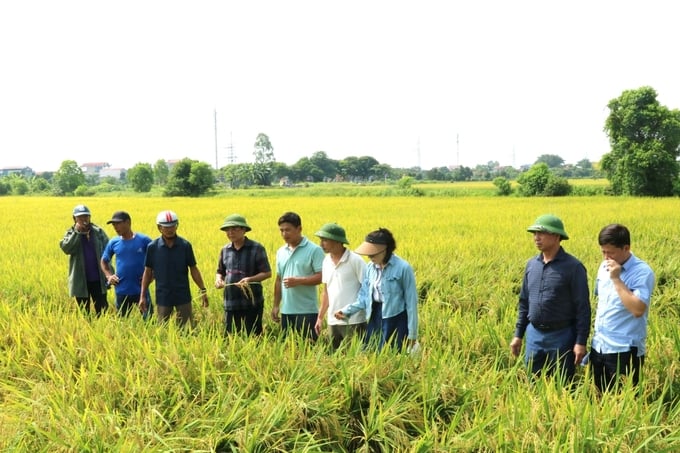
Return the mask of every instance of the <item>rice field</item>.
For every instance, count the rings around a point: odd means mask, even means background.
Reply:
[[[678,379],[680,258],[672,247],[680,233],[678,199],[590,197],[557,198],[443,197],[347,197],[338,194],[321,197],[222,197],[197,199],[122,197],[99,198],[1,197],[3,239],[0,260],[0,451],[241,451],[434,452],[465,451],[590,451],[621,452],[680,451],[680,383]],[[335,221],[346,228],[350,246],[358,246],[366,233],[380,226],[391,229],[397,240],[397,253],[414,265],[420,296],[420,341],[424,349],[416,356],[363,352],[356,342],[333,354],[323,338],[315,346],[294,338],[280,339],[278,326],[266,318],[263,338],[221,337],[221,291],[209,289],[210,308],[194,307],[198,325],[190,334],[133,316],[122,320],[111,313],[91,320],[80,313],[67,291],[67,258],[57,245],[71,222],[71,209],[82,202],[93,212],[92,221],[115,235],[107,221],[115,210],[127,210],[133,218],[133,229],[156,238],[155,216],[162,209],[173,209],[180,218],[179,234],[192,242],[205,282],[213,282],[218,254],[227,237],[218,229],[226,215],[237,212],[245,216],[253,230],[247,236],[264,244],[272,262],[281,241],[276,219],[288,209],[301,214],[304,234],[316,242],[314,232],[325,223]],[[592,282],[600,257],[596,236],[602,226],[617,221],[631,228],[634,254],[648,261],[656,273],[658,285],[652,301],[647,358],[641,396],[628,386],[621,393],[596,396],[587,368],[581,369],[575,389],[564,388],[549,378],[531,383],[521,362],[510,355],[508,346],[515,322],[517,297],[525,261],[536,253],[526,227],[543,212],[560,215],[571,238],[562,245],[584,262]],[[265,282],[266,314],[271,308],[273,278]]]

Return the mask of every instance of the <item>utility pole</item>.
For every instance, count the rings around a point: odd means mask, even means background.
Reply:
[[[421,162],[420,143],[420,139],[418,136],[417,141],[417,164],[420,169],[421,166]]]
[[[460,166],[459,159],[459,135],[457,132],[456,139],[456,166],[458,167]]]
[[[234,164],[236,160],[236,156],[234,152],[233,139],[232,132],[230,132],[230,143],[226,148],[228,152],[227,153],[227,160],[228,164]]]
[[[218,146],[217,117],[217,113],[215,108],[214,111],[214,129],[215,161],[215,167],[216,171],[219,168],[218,163]]]

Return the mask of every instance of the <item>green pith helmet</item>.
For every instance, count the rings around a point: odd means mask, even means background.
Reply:
[[[538,217],[533,224],[529,227],[527,229],[528,232],[547,232],[555,234],[559,234],[563,240],[570,239],[566,232],[564,228],[563,222],[556,216],[551,214],[546,214]]]
[[[342,227],[335,223],[328,223],[319,228],[321,229],[314,234],[318,237],[335,241],[345,244],[348,244],[349,242],[346,237],[345,231]]]
[[[246,232],[251,231],[251,227],[247,224],[245,217],[239,214],[232,214],[227,216],[224,221],[220,229],[224,231],[225,230],[230,227],[240,227],[245,228]]]

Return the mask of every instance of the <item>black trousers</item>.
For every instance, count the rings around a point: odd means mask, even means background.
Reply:
[[[632,347],[629,351],[620,353],[614,353],[602,354],[591,348],[589,360],[595,384],[600,391],[607,391],[613,388],[618,388],[620,381],[619,377],[625,375],[630,375],[634,385],[637,386],[639,382],[641,369],[644,363],[644,356],[638,357],[638,351],[636,347]]]
[[[88,296],[84,298],[76,297],[76,300],[79,306],[85,313],[90,314],[90,301],[92,299],[96,314],[98,316],[108,309],[107,292],[102,293],[101,288],[101,284],[98,280],[93,282],[87,282]]]
[[[225,310],[225,335],[244,331],[248,334],[261,335],[263,331],[262,318],[263,320],[263,305],[258,305],[251,308],[239,310]]]

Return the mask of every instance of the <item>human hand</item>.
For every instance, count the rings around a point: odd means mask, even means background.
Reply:
[[[612,259],[608,259],[605,261],[606,269],[609,273],[611,279],[615,279],[620,278],[621,273],[622,269],[620,264],[619,264],[614,260]]]
[[[142,314],[146,313],[147,309],[147,305],[146,300],[144,296],[141,296],[138,305],[139,309]]]
[[[220,289],[225,287],[225,282],[222,276],[220,275],[218,275],[215,280],[215,287],[216,289]]]
[[[203,293],[201,297],[202,297],[202,305],[205,309],[206,308],[209,306],[209,301],[207,293]]]
[[[334,317],[339,320],[344,320],[345,318],[345,316],[342,311],[341,312],[340,310],[335,313],[334,312]]]
[[[510,343],[510,347],[512,355],[516,357],[520,355],[522,343],[522,339],[518,337],[514,337]]]
[[[297,277],[285,277],[282,281],[283,286],[286,288],[291,288],[299,285],[299,278]]]
[[[586,354],[586,346],[584,345],[575,344],[573,348],[574,355],[575,357],[574,364],[577,365],[581,363]]]
[[[91,224],[89,220],[90,219],[85,217],[87,216],[80,216],[75,218],[75,220],[74,229],[79,233],[85,233],[89,232]]]
[[[109,286],[113,286],[117,285],[120,281],[119,277],[115,274],[111,275],[112,276],[107,277],[107,283]]]
[[[420,343],[416,340],[408,340],[406,351],[408,353],[412,355],[414,355],[420,352],[421,351],[421,347]]]
[[[278,323],[279,321],[280,323],[280,307],[276,306],[275,305],[272,309],[271,316],[273,321]]]

